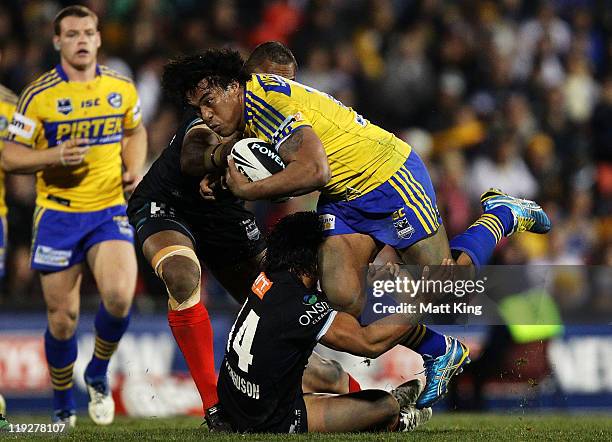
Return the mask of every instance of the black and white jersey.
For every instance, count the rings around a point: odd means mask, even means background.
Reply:
[[[221,366],[218,382],[219,400],[234,429],[243,432],[264,432],[286,420],[288,413],[293,413],[296,400],[302,396],[302,376],[309,358],[319,339],[326,333],[336,314],[330,307],[324,295],[316,290],[307,288],[288,271],[268,274],[260,273],[231,330],[226,349],[226,354]]]

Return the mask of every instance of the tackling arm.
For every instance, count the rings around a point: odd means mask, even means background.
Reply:
[[[342,312],[338,312],[330,327],[320,341],[323,345],[336,350],[370,358],[376,358],[405,340],[413,329],[415,324],[410,322],[407,315],[398,314],[390,315],[363,328],[352,315]]]
[[[228,187],[237,197],[248,200],[266,199],[287,196],[297,196],[306,194],[318,189],[328,183],[331,178],[331,173],[326,153],[320,139],[311,127],[301,127],[285,140],[279,148],[279,153],[286,165],[285,169],[267,178],[254,182],[250,182],[241,174],[236,169],[231,158],[226,176]]]
[[[213,131],[203,122],[189,129],[184,138],[181,150],[181,156],[180,160],[182,172],[187,175],[200,177],[206,174],[224,169],[227,164],[227,158],[234,143],[237,139],[237,135],[231,136],[223,139]]]

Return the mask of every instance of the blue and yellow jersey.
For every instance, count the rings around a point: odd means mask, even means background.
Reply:
[[[369,192],[390,179],[401,167],[410,153],[411,147],[390,133],[373,124],[331,96],[296,82],[285,79],[279,76],[267,74],[254,74],[245,89],[245,135],[258,137],[279,146],[294,131],[305,126],[311,127],[321,140],[327,155],[331,170],[331,181],[321,190],[326,194],[348,199],[352,199]]]
[[[4,146],[4,139],[8,134],[8,128],[16,107],[17,97],[13,92],[0,84],[0,152]],[[0,169],[0,216],[6,216],[7,210],[5,199],[5,194],[4,171]]]
[[[124,131],[134,129],[140,124],[141,116],[138,94],[132,81],[103,66],[98,66],[95,79],[88,82],[70,82],[60,64],[25,88],[20,97],[9,130],[9,140],[37,149],[52,148],[69,139],[85,138],[90,140],[90,148],[82,164],[71,167],[59,166],[45,169],[37,173],[37,206],[63,211],[76,212],[96,211],[123,203],[121,145]]]

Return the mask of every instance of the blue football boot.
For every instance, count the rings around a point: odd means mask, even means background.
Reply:
[[[551,221],[542,208],[534,201],[513,197],[497,189],[492,188],[481,195],[481,202],[484,212],[499,206],[509,207],[514,216],[514,225],[511,231],[506,234],[507,237],[516,232],[521,232],[526,231],[534,233],[543,234],[549,232],[551,228]]]
[[[425,387],[416,402],[416,408],[421,409],[430,407],[444,396],[448,390],[448,383],[454,375],[463,372],[463,365],[470,363],[469,354],[469,349],[463,344],[455,338],[446,336],[446,353],[435,358],[428,355],[423,355],[426,382]]]

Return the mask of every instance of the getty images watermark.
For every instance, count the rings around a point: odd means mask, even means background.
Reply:
[[[371,293],[374,298],[379,298],[378,302],[374,301],[372,305],[373,314],[382,314],[406,313],[411,314],[456,314],[481,316],[483,305],[471,305],[466,302],[458,302],[458,298],[475,295],[483,294],[485,290],[486,276],[480,279],[461,279],[433,280],[424,278],[416,279],[410,276],[397,276],[393,279],[380,279],[371,281]],[[413,300],[417,297],[429,296],[438,298],[435,301],[421,299],[416,303],[404,301],[408,299]],[[438,299],[448,295],[456,297],[447,303]],[[390,299],[396,301],[390,303]]]
[[[610,289],[612,278],[612,266],[508,265],[483,266],[477,269],[469,266],[403,266],[387,264],[383,266],[371,266],[365,269],[363,274],[367,297],[360,317],[363,324],[369,324],[383,317],[397,315],[399,321],[407,315],[416,322],[434,325],[536,325],[603,324],[612,325],[612,297]]]

